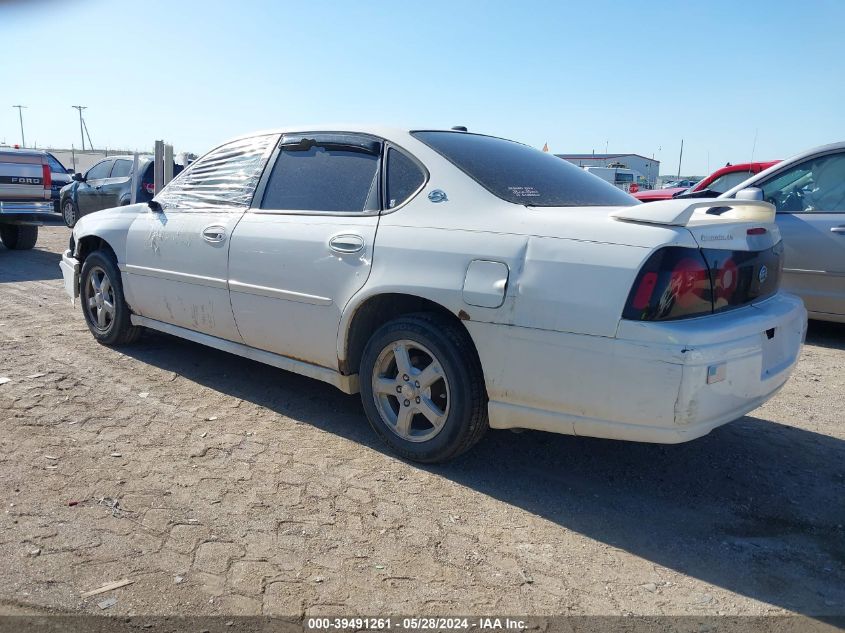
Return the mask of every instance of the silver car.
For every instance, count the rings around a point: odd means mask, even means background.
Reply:
[[[810,318],[829,321],[845,322],[845,141],[815,148],[781,162],[741,183],[719,197],[764,200],[774,205],[777,210],[776,220],[782,235],[785,254],[782,284],[783,289],[798,295],[804,300]]]

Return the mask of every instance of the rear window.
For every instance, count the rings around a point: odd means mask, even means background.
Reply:
[[[555,156],[516,142],[493,137],[460,132],[420,131],[411,134],[439,153],[496,196],[506,201],[527,206],[631,206],[639,202],[616,187],[568,162]]]

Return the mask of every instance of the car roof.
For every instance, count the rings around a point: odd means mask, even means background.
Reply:
[[[388,140],[402,138],[406,138],[410,133],[420,131],[446,132],[470,134],[474,134],[499,138],[505,138],[479,132],[467,131],[467,132],[443,128],[422,126],[407,128],[387,125],[352,123],[301,125],[259,130],[229,138],[208,148],[213,149],[232,142],[253,137],[272,134],[305,133],[349,133],[366,134],[379,137]]]
[[[113,155],[111,156],[106,156],[101,160],[116,160],[114,159],[128,160],[132,161],[134,159],[134,155]],[[139,154],[138,156],[139,160],[153,160],[152,155],[143,155]]]
[[[0,152],[9,153],[14,153],[20,155],[43,156],[49,153],[44,150],[29,149],[21,148],[17,148],[10,146],[8,147],[0,147]]]

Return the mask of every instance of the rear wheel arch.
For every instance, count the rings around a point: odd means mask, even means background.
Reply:
[[[341,374],[348,375],[357,373],[365,347],[373,333],[386,323],[399,317],[412,314],[429,313],[436,314],[458,326],[465,336],[480,365],[478,353],[475,343],[462,320],[465,314],[462,310],[458,316],[439,303],[417,295],[391,292],[378,294],[368,297],[357,306],[348,321],[348,326],[341,334],[343,357],[340,363]]]

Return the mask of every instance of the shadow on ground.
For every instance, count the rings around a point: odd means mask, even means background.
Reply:
[[[692,443],[670,446],[628,443],[531,432],[516,435],[506,431],[492,432],[470,453],[452,463],[426,469],[489,496],[535,514],[566,528],[666,567],[751,598],[808,615],[845,613],[845,441],[748,415]],[[379,451],[385,451],[367,425],[357,396],[346,396],[327,385],[162,334],[148,332],[138,345],[124,350],[127,354],[229,395],[240,398]],[[845,333],[813,325],[810,337],[842,343]]]
[[[839,323],[811,320],[808,324],[808,329],[806,338],[806,342],[814,345],[832,349],[845,350],[845,323]]]
[[[55,279],[61,278],[61,273],[59,267],[61,256],[55,253],[38,249],[20,251],[8,249],[0,244],[0,284],[27,281]]]

